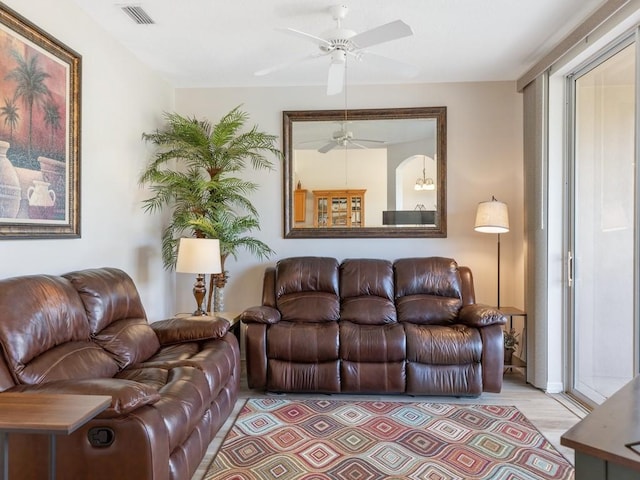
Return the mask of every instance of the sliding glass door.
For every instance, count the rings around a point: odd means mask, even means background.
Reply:
[[[571,392],[592,405],[601,403],[631,379],[636,371],[636,269],[637,258],[636,241],[638,222],[635,205],[637,192],[635,164],[636,124],[636,47],[634,38],[629,38],[576,72],[568,81],[570,93],[573,137],[569,173],[570,230],[568,259],[570,319],[569,338],[571,357]]]

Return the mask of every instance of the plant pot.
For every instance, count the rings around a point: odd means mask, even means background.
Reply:
[[[513,350],[504,348],[504,363],[507,364],[512,364]]]
[[[223,312],[225,308],[224,305],[224,287],[215,286],[214,289],[213,312]]]

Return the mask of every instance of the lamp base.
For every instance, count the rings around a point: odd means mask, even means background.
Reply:
[[[198,274],[193,288],[193,292],[197,305],[197,309],[193,312],[193,316],[204,316],[208,314],[202,307],[206,292],[206,286],[203,274]]]

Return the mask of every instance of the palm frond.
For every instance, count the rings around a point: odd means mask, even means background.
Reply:
[[[148,187],[152,195],[143,201],[143,209],[149,213],[168,208],[172,220],[162,234],[162,255],[165,268],[171,269],[175,267],[177,238],[186,234],[220,239],[222,258],[232,255],[236,259],[238,249],[243,248],[259,258],[265,258],[274,252],[268,246],[247,233],[259,229],[258,212],[248,198],[258,187],[257,183],[237,178],[237,173],[247,168],[272,170],[275,163],[268,157],[282,158],[282,154],[276,145],[277,137],[261,131],[255,126],[245,131],[248,114],[237,106],[213,125],[209,121],[165,112],[166,126],[151,133],[142,133],[142,139],[159,147],[156,153],[140,176],[139,183]]]

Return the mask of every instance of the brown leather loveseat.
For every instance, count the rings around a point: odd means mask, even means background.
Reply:
[[[378,259],[348,259],[340,263],[332,257],[294,257],[280,260],[275,267],[267,267],[264,277],[262,305],[245,310],[241,317],[246,326],[245,332],[248,382],[250,388],[279,392],[298,392],[403,393],[418,395],[479,396],[483,391],[497,392],[501,391],[503,368],[503,326],[507,320],[497,309],[476,304],[471,270],[460,266],[452,259],[438,257],[398,259],[394,262]]]
[[[0,280],[0,392],[83,394],[107,395],[113,397],[110,407],[70,435],[57,435],[57,479],[190,480],[203,457],[209,444],[232,411],[238,395],[240,368],[238,343],[226,320],[171,319],[149,324],[133,280],[123,271],[111,267],[73,272],[62,276],[36,275]],[[47,436],[11,433],[8,437],[10,479],[47,479],[49,449]]]

